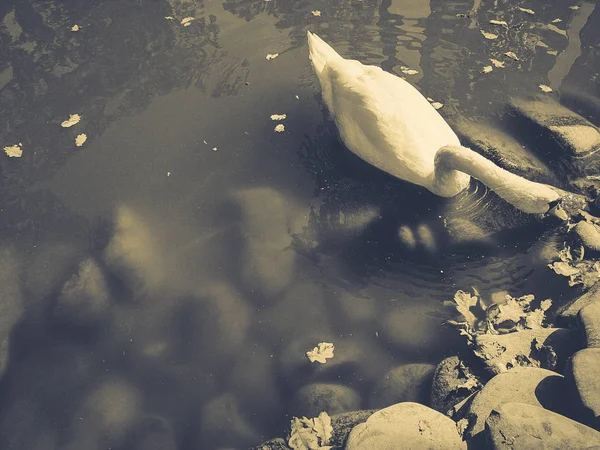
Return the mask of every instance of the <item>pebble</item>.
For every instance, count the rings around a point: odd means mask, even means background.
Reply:
[[[111,301],[109,292],[103,272],[98,265],[92,258],[88,258],[80,264],[77,271],[63,286],[57,300],[54,310],[54,315],[58,318],[71,324],[87,326],[99,324],[108,315]]]
[[[577,408],[583,422],[600,429],[600,349],[596,348],[588,348],[578,351],[571,359],[567,372],[569,375],[569,380],[574,384],[577,402]]]
[[[574,229],[574,231],[584,247],[589,250],[596,252],[600,251],[600,229],[595,225],[584,220],[578,222]]]
[[[330,416],[336,414],[359,410],[361,405],[361,399],[358,393],[354,390],[346,386],[330,383],[313,383],[300,388],[294,395],[289,409],[289,413],[297,417],[317,417],[322,411],[327,412]]]
[[[528,365],[527,359],[543,368],[551,368],[557,372],[561,372],[568,358],[581,348],[579,336],[577,332],[573,330],[557,328],[544,328],[533,330],[524,330],[517,332],[499,335],[480,335],[476,337],[474,351],[479,355],[488,371],[494,374],[503,372],[519,365]],[[556,368],[545,363],[545,357],[541,362],[536,359],[542,355],[537,355],[531,350],[534,339],[539,343],[547,346],[551,346],[557,357]],[[518,360],[526,361],[522,363]]]
[[[430,398],[430,404],[433,409],[445,415],[456,405],[466,398],[472,393],[472,389],[468,389],[464,387],[468,380],[463,374],[463,370],[460,367],[461,361],[458,356],[451,356],[441,361],[437,366],[433,377]]]
[[[432,409],[417,403],[404,402],[386,408],[373,413],[365,422],[354,427],[347,440],[345,450],[372,450],[427,449],[437,450],[466,449],[466,443],[461,440],[454,421]]]
[[[385,374],[372,390],[368,401],[369,407],[375,409],[383,408],[401,402],[412,402],[426,404],[430,394],[432,381],[436,366],[429,364],[406,364],[392,369]]]
[[[600,444],[600,432],[563,416],[536,406],[520,403],[506,403],[494,409],[486,421],[486,434],[492,449],[497,450],[532,449],[580,449]]]
[[[499,374],[492,378],[474,398],[470,404],[466,417],[469,421],[469,427],[466,434],[467,437],[472,437],[484,430],[485,422],[492,410],[504,403],[518,402],[541,407],[560,413],[564,413],[566,409],[566,403],[565,394],[567,385],[563,376],[549,370],[527,367],[516,367],[506,372]]]
[[[600,301],[595,301],[582,308],[579,312],[578,318],[584,332],[585,338],[585,346],[589,348],[600,348]]]

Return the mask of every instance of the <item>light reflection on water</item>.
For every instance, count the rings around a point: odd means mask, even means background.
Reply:
[[[559,297],[563,286],[547,275],[542,261],[526,250],[542,233],[545,227],[509,208],[479,184],[454,200],[443,200],[377,172],[344,150],[325,111],[306,55],[305,30],[316,31],[342,54],[402,75],[402,65],[419,71],[409,78],[425,95],[445,104],[441,112],[451,121],[463,116],[496,122],[506,99],[534,92],[541,82],[559,91],[598,94],[598,7],[583,1],[575,11],[563,2],[536,2],[534,18],[522,15],[510,2],[345,0],[334,3],[268,1],[183,1],[65,2],[10,0],[1,4],[0,103],[2,146],[23,142],[24,156],[17,160],[4,158],[0,166],[3,296],[10,299],[2,326],[12,332],[9,365],[1,386],[0,448],[147,448],[148,442],[161,442],[164,448],[244,447],[275,434],[294,411],[294,391],[309,380],[339,380],[363,394],[362,408],[367,405],[366,392],[388,367],[411,362],[435,362],[461,345],[455,334],[439,325],[446,316],[440,304],[458,289],[477,288],[487,300],[504,293]],[[105,302],[67,316],[58,311],[60,286],[91,256],[106,279]],[[318,370],[308,367],[302,353],[324,339],[336,343],[336,358]],[[518,52],[520,59],[483,77],[481,67],[508,50]],[[479,29],[492,30],[489,19],[506,20],[510,26],[493,41],[483,39]],[[286,113],[285,133],[274,133],[270,114]],[[58,125],[72,113],[82,114],[82,123],[67,131]],[[397,240],[400,226],[415,239],[415,250]],[[72,144],[81,131],[90,139],[80,150]],[[558,17],[566,36],[546,26]],[[178,24],[183,17],[196,17],[189,28]],[[280,53],[276,60],[266,61],[267,53]],[[109,240],[113,257],[104,254]],[[478,234],[475,244],[463,239]],[[457,234],[448,236],[447,222]]]

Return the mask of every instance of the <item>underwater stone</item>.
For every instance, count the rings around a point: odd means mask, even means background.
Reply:
[[[467,449],[466,443],[461,440],[454,421],[432,409],[417,403],[404,402],[380,410],[371,415],[366,422],[358,425],[353,429],[348,438],[345,450],[370,450],[374,449],[383,450],[416,449],[444,450],[457,449]]]
[[[536,406],[520,403],[506,403],[494,409],[486,421],[486,434],[493,450],[534,449],[579,449],[600,444],[600,433],[593,429],[563,416]]]
[[[294,395],[289,409],[289,413],[298,417],[316,417],[323,411],[331,415],[360,410],[361,400],[359,394],[354,390],[346,386],[330,383],[313,383],[300,388]]]
[[[20,262],[17,258],[13,250],[3,247],[0,251],[0,380],[6,371],[9,361],[10,337],[13,327],[17,324],[21,317],[23,312],[23,300],[19,282],[20,278]]]
[[[432,382],[430,406],[437,411],[443,414],[447,415],[451,409],[469,396],[472,390],[464,387],[469,380],[463,373],[465,369],[461,369],[461,359],[457,356],[452,356],[443,360],[437,365]]]
[[[97,263],[93,259],[89,258],[81,263],[77,271],[64,285],[58,297],[57,303],[54,309],[55,316],[70,323],[77,325],[93,325],[98,323],[108,315],[110,306],[110,296],[104,275]]]
[[[583,422],[600,429],[600,348],[588,348],[580,351],[575,354],[570,361],[568,369],[569,380],[574,384],[580,413]]]
[[[170,424],[165,418],[158,416],[145,416],[137,423],[132,431],[125,448],[133,450],[177,450],[177,445],[174,433]]]
[[[386,373],[371,391],[371,394],[368,402],[370,407],[375,409],[382,408],[401,402],[412,402],[424,404],[428,403],[432,381],[436,366],[429,364],[406,364],[392,369]]]
[[[516,367],[510,371],[495,375],[473,399],[466,416],[469,421],[469,427],[466,433],[466,437],[471,437],[483,431],[485,427],[485,422],[492,410],[503,404],[516,401],[545,408],[560,413],[565,413],[567,409],[565,394],[567,385],[563,376],[549,370],[527,367]]]

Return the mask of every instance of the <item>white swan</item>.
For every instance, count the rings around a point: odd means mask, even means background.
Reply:
[[[453,197],[468,187],[471,176],[482,182],[504,199],[520,210],[527,213],[550,213],[566,220],[568,215],[560,208],[561,195],[550,186],[530,181],[503,169],[477,153],[461,145],[458,137],[430,103],[408,82],[375,66],[365,65],[355,60],[346,60],[314,33],[308,32],[309,56],[321,86],[323,98],[336,124],[343,142],[354,153],[365,161],[398,178],[424,187],[439,196]]]

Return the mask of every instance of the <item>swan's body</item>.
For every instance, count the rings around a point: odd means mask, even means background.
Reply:
[[[453,197],[468,187],[471,176],[481,181],[507,201],[526,213],[547,213],[560,199],[560,194],[547,185],[530,181],[504,170],[477,153],[461,145],[459,139],[446,122],[424,97],[408,82],[375,66],[366,65],[354,60],[346,60],[315,34],[308,32],[309,54],[315,72],[320,82],[323,98],[338,128],[342,140],[348,149],[367,162],[398,178],[424,187],[439,196]]]

